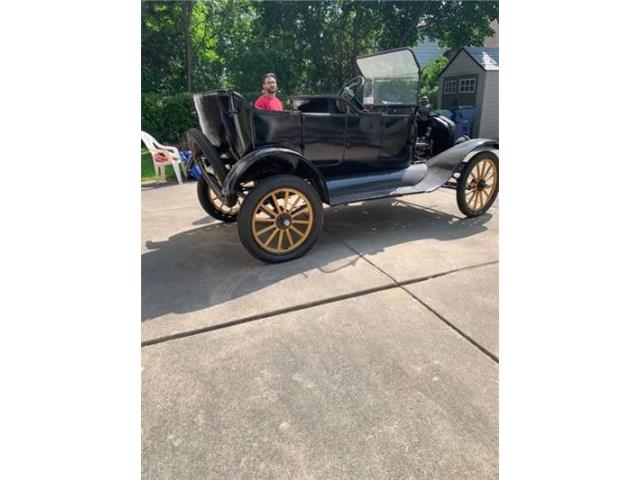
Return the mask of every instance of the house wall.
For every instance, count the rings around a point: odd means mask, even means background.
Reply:
[[[482,117],[479,123],[478,137],[487,138],[499,139],[499,71],[487,71],[485,76],[486,80],[486,85],[484,90],[483,107],[483,112]]]
[[[495,48],[499,48],[499,25],[498,20],[494,20],[490,25],[494,32],[492,36],[486,38],[484,44],[485,47]]]

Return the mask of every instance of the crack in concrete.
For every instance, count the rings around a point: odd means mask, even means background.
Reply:
[[[390,279],[395,283],[396,288],[400,288],[421,304],[442,321],[466,340],[495,362],[499,364],[499,358],[450,321],[410,291],[405,286],[425,280],[412,280],[399,282],[393,277],[364,256],[345,241],[329,230],[328,232],[364,260]],[[463,267],[443,274],[432,276],[430,279],[436,278],[451,273],[455,273],[464,270],[486,266],[498,263],[498,260],[468,267]]]
[[[470,269],[477,268],[498,263],[498,261],[492,261],[480,264],[464,267],[404,281],[398,282],[386,273],[373,264],[372,265],[391,279],[393,283],[319,300],[272,311],[253,315],[246,317],[215,325],[211,325],[197,329],[184,331],[155,338],[141,342],[141,347],[145,347],[200,334],[230,327],[241,324],[264,319],[284,314],[316,307],[366,295],[396,288],[401,288],[406,291],[403,287],[409,285],[429,280],[454,273]],[[361,258],[371,264],[371,262],[356,251],[340,239],[336,237],[352,250]],[[332,232],[328,232],[332,235],[335,236]]]

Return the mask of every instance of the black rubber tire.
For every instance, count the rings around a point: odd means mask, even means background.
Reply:
[[[301,257],[311,249],[318,239],[323,226],[323,207],[321,199],[317,191],[310,183],[299,177],[291,175],[276,175],[259,182],[257,186],[251,190],[243,202],[238,217],[238,230],[240,239],[245,248],[255,257],[265,262],[272,263],[286,262]],[[262,249],[254,238],[252,232],[253,213],[259,203],[270,191],[286,187],[298,190],[306,196],[309,201],[314,220],[311,226],[311,231],[305,241],[293,251],[283,254],[275,254]]]
[[[222,221],[226,223],[234,223],[237,219],[238,213],[232,214],[223,211],[217,208],[215,204],[211,200],[210,195],[216,195],[209,187],[204,178],[199,178],[197,185],[197,194],[200,204],[205,211],[207,213],[214,218]]]
[[[498,194],[499,186],[499,161],[498,156],[491,152],[481,152],[475,156],[465,164],[461,174],[457,181],[457,195],[456,195],[458,207],[463,214],[468,217],[476,217],[485,213],[493,204]],[[490,197],[484,205],[480,208],[475,210],[468,205],[466,199],[465,190],[468,178],[475,166],[484,159],[489,159],[494,163],[496,170],[496,186]]]
[[[196,154],[201,153],[206,159],[208,164],[213,168],[215,178],[219,182],[220,190],[226,176],[226,170],[224,164],[217,151],[216,147],[214,147],[205,135],[199,129],[191,129],[186,132],[187,143],[192,153],[192,158],[194,158]]]

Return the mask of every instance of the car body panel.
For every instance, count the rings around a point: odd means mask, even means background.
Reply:
[[[428,169],[426,176],[422,183],[425,192],[434,190],[445,184],[459,167],[461,163],[474,154],[484,151],[491,151],[498,148],[498,142],[490,139],[471,139],[453,146],[428,160],[426,162]]]
[[[285,167],[284,173],[294,173],[298,172],[303,173],[312,180],[324,202],[329,203],[329,194],[324,176],[316,166],[297,151],[281,146],[272,146],[263,148],[253,151],[244,157],[230,169],[225,179],[222,189],[222,196],[228,197],[236,194],[247,173],[253,168],[256,168],[262,165],[267,166],[276,161],[280,167]]]

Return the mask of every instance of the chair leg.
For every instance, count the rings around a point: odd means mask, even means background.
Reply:
[[[172,163],[175,174],[179,184],[183,184],[182,180],[180,168],[180,164],[178,162],[174,161]]]

